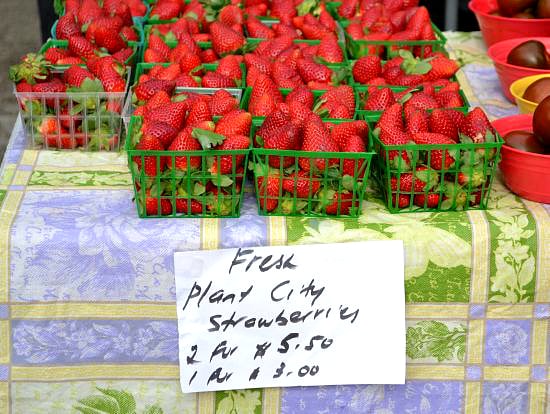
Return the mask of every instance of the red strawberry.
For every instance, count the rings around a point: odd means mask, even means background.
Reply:
[[[41,94],[58,93],[62,93],[66,91],[66,87],[63,82],[53,80],[55,81],[39,83],[32,86],[33,92]],[[45,100],[47,106],[51,108],[55,108],[57,106],[56,101],[58,101],[60,105],[63,105],[63,100],[60,98],[49,98]]]
[[[143,169],[147,177],[155,177],[163,172],[165,167],[165,158],[151,155],[149,156],[139,156],[137,155],[132,158],[139,170]],[[155,137],[150,135],[148,136],[143,136],[140,141],[136,146],[136,150],[147,151],[160,151],[164,150],[164,147],[160,141]],[[157,161],[158,163],[158,169],[157,166]]]
[[[247,69],[256,68],[260,72],[264,74],[269,75],[271,71],[271,64],[268,58],[255,54],[249,53],[244,55],[244,59]]]
[[[173,81],[157,79],[151,79],[147,81],[139,84],[138,84],[134,90],[134,93],[138,101],[148,101],[155,94],[159,91],[163,91],[167,93],[167,94],[171,94],[177,84]]]
[[[77,87],[81,86],[85,79],[95,79],[94,75],[86,69],[75,65],[70,67],[64,72],[63,76],[66,83],[71,86]]]
[[[246,27],[249,37],[255,38],[270,39],[276,37],[272,29],[262,23],[261,21],[254,17],[249,16],[246,21]]]
[[[342,163],[342,173],[345,175],[349,175],[353,177],[359,177],[359,175],[364,175],[365,171],[362,167],[363,167],[363,161],[360,159],[356,159],[351,158],[347,159],[344,159]],[[351,135],[347,140],[341,148],[341,152],[348,152],[352,153],[357,152],[366,152],[366,147],[363,138],[357,135]]]
[[[179,130],[184,122],[185,116],[188,109],[188,104],[184,102],[170,102],[168,104],[156,107],[145,112],[145,121],[155,120],[167,123],[173,127]]]
[[[175,79],[176,87],[198,87],[199,85],[196,79],[188,74],[182,73]]]
[[[448,169],[455,164],[455,158],[446,150],[431,150],[428,155],[430,166],[436,170]],[[444,135],[437,133],[419,133],[411,135],[415,143],[421,145],[448,144],[455,144],[455,141]]]
[[[159,73],[156,77],[158,80],[175,81],[179,76],[181,74],[180,65],[174,63],[162,68]]]
[[[320,42],[317,53],[319,57],[330,63],[339,63],[343,62],[344,58],[343,52],[339,44],[335,35],[330,34],[323,37]]]
[[[454,123],[459,129],[462,124],[465,118],[465,116],[463,112],[457,110],[447,109],[449,110],[445,110],[446,114],[450,117],[453,123]]]
[[[481,108],[477,107],[468,113],[460,126],[460,133],[465,135],[472,139],[473,143],[478,143],[485,142],[487,133],[494,134],[495,131],[486,115]]]
[[[189,126],[180,131],[174,139],[168,149],[170,151],[196,151],[203,150],[198,140],[193,137],[193,128]],[[174,158],[170,157],[167,157],[167,164],[169,168],[173,168],[187,172],[197,170],[201,165],[201,156],[175,156]]]
[[[278,205],[278,200],[282,191],[280,178],[278,176],[274,176],[262,177],[261,176],[257,178],[258,196],[258,201],[262,210],[270,212],[276,209]]]
[[[451,77],[458,71],[459,67],[457,62],[451,59],[444,56],[438,56],[429,62],[432,68],[428,73],[424,75],[425,80],[447,79]]]
[[[208,71],[202,79],[201,84],[202,87],[215,88],[227,88],[236,87],[235,81],[232,79],[224,75],[217,72],[212,72]]]
[[[299,87],[292,90],[286,97],[285,102],[290,105],[293,102],[299,102],[309,109],[313,108],[314,98],[313,93],[307,87],[303,85]]]
[[[236,56],[232,55],[228,55],[221,59],[220,60],[216,72],[226,76],[234,80],[236,85],[240,87],[240,82],[242,78],[242,71],[238,60]]]
[[[64,58],[68,57],[69,54],[68,50],[55,47],[50,47],[44,54],[44,58],[49,62],[53,64],[55,64],[60,60]]]
[[[172,214],[172,205],[170,199],[166,198],[154,197],[150,195],[150,190],[147,190],[145,200],[145,208],[147,216],[166,216]]]
[[[149,37],[148,49],[155,50],[157,54],[158,54],[162,57],[162,61],[165,62],[167,61],[171,51],[169,47],[162,38],[157,35],[153,33]]]
[[[222,155],[218,157],[214,157],[214,161],[209,170],[212,174],[227,174],[232,173],[242,165],[245,157],[244,155]],[[216,147],[217,150],[227,151],[232,150],[245,150],[249,148],[250,144],[250,137],[243,135],[233,135],[225,138],[222,144]]]
[[[80,5],[77,16],[79,24],[82,26],[88,24],[93,20],[97,18],[102,16],[103,12],[101,8],[98,4],[96,0],[83,0]]]
[[[440,200],[440,194],[436,193],[428,193],[427,195],[423,194],[418,194],[414,196],[414,198],[413,203],[417,206],[424,208],[437,208],[439,204]]]
[[[76,35],[69,38],[68,43],[68,50],[75,55],[84,58],[82,59],[87,59],[95,56],[95,48],[85,37]]]
[[[138,42],[139,40],[138,36],[133,28],[129,26],[124,26],[126,27],[123,27],[120,33],[123,39],[127,42],[131,41]]]
[[[391,177],[391,187],[392,191],[397,191],[410,193],[411,192],[423,192],[431,189],[437,185],[439,181],[439,177],[437,173],[428,169],[426,166],[419,166],[414,173],[408,172],[401,173],[399,177],[399,186],[397,177]]]
[[[340,152],[337,144],[332,138],[327,128],[318,117],[319,116],[312,115],[304,127],[302,150],[304,151],[317,152]],[[301,157],[299,160],[299,164],[302,169],[306,171],[310,171],[310,169],[324,171],[328,166],[326,158],[319,158],[311,157],[307,158]],[[333,163],[334,161],[330,159],[329,163]]]
[[[236,52],[245,45],[245,39],[243,35],[235,31],[230,27],[220,22],[213,22],[210,26],[210,31],[212,38],[212,45],[215,52],[219,55],[223,55]]]
[[[187,126],[196,126],[204,121],[212,121],[212,116],[210,112],[209,106],[207,102],[201,99],[200,99],[195,101],[195,102],[192,106],[187,118],[186,123]]]
[[[395,128],[399,130],[404,131],[403,118],[403,109],[400,103],[393,104],[383,112],[377,124],[382,130],[387,127],[391,128]],[[392,143],[387,145],[393,145]]]
[[[217,19],[219,21],[230,27],[236,25],[242,25],[244,21],[243,12],[237,5],[231,4],[225,6],[221,9]]]
[[[263,137],[272,135],[276,131],[283,126],[287,125],[290,121],[289,115],[283,111],[279,108],[268,115],[265,119],[261,126],[257,129],[256,133],[256,137]],[[259,144],[258,140],[256,140],[255,145]]]
[[[159,1],[153,7],[150,13],[152,20],[169,20],[178,16],[181,11],[181,7],[182,3],[174,1]]]
[[[324,201],[324,206],[321,210],[331,215],[349,215],[352,207],[354,206],[357,207],[358,203],[358,199],[353,200],[353,194],[346,190],[344,190],[340,193],[333,190],[322,189],[318,196],[320,199]]]
[[[389,125],[380,129],[380,134],[379,138],[381,142],[388,146],[409,144],[410,142],[409,136],[400,129],[396,127]],[[387,156],[388,159],[392,166],[401,170],[407,170],[410,166],[410,158],[408,152],[404,150],[399,151],[397,150],[389,150]],[[385,157],[385,154],[380,154]]]
[[[178,130],[171,126],[163,122],[155,121],[150,121],[145,124],[143,128],[143,136],[152,136],[159,140],[162,144],[164,148],[169,147],[171,143],[178,133]]]
[[[411,107],[406,107],[405,111],[406,129],[409,134],[425,132],[430,132],[430,128],[429,117],[426,111],[424,110]]]
[[[192,215],[197,215],[203,213],[203,205],[197,200],[190,199],[184,198],[176,198],[176,212],[181,214]]]
[[[386,109],[390,106],[395,103],[395,99],[392,91],[388,88],[383,88],[379,89],[375,89],[371,94],[370,92],[364,105],[364,109],[370,111],[381,111]]]
[[[162,53],[156,50],[149,48],[147,48],[144,53],[144,58],[143,58],[145,63],[161,63],[166,61],[166,59],[162,54]]]
[[[355,121],[347,122],[343,122],[334,126],[331,130],[331,135],[332,139],[336,142],[341,151],[348,147],[347,143],[352,136],[359,136],[363,141],[366,145],[369,130],[367,122],[363,120],[357,120]]]
[[[458,92],[450,91],[442,92],[435,94],[435,98],[441,108],[456,108],[464,106],[464,102],[463,102],[462,98]]]
[[[430,131],[439,133],[448,136],[456,142],[458,142],[458,125],[455,124],[452,119],[447,113],[447,111],[439,109],[434,109],[430,115],[429,120]]]
[[[238,101],[226,90],[220,89],[213,95],[209,105],[211,113],[213,116],[226,114],[238,108]]]
[[[169,59],[177,63],[179,60],[179,68],[181,72],[187,74],[191,73],[200,75],[202,71],[198,71],[197,68],[201,66],[202,62],[199,56],[195,54],[188,52],[184,57],[180,59],[172,57]]]
[[[239,135],[249,135],[252,121],[252,117],[250,113],[245,111],[241,109],[237,109],[233,111],[226,114],[220,119],[218,121],[216,125],[215,132],[222,135],[226,136]]]
[[[332,77],[333,73],[327,66],[317,63],[312,60],[308,59],[302,59],[298,61],[298,70],[304,82],[318,81],[319,82],[330,82]]]
[[[415,92],[405,103],[405,108],[410,107],[424,110],[436,108],[440,107],[435,99],[429,95],[423,92]]]
[[[320,179],[314,175],[310,176],[310,172],[299,170],[298,172],[293,173],[287,177],[283,178],[282,183],[282,188],[286,191],[290,193],[295,197],[304,199],[313,197],[320,189]]]
[[[99,75],[102,84],[106,92],[112,92],[121,93],[126,91],[126,80],[120,76],[120,75],[112,66],[108,65],[103,65],[102,69]]]
[[[56,38],[60,40],[66,40],[73,36],[81,34],[80,29],[75,20],[75,16],[71,13],[67,13],[60,17],[57,24],[56,29]]]
[[[345,106],[352,115],[354,114],[356,105],[355,100],[355,96],[354,91],[352,87],[348,85],[341,85],[337,87],[329,90],[322,95],[321,99],[328,101],[332,101],[340,103]]]
[[[406,194],[399,194],[399,198],[397,200],[396,198],[396,194],[392,194],[391,207],[397,207],[401,209],[402,209],[406,208],[410,206],[410,195]]]
[[[359,4],[359,0],[343,0],[338,9],[338,14],[343,17],[346,18],[350,19],[350,18],[354,17],[355,13],[356,13],[357,7]]]
[[[381,61],[378,56],[365,56],[358,59],[353,66],[352,73],[355,81],[362,84],[368,84],[370,80],[376,78],[380,76],[382,72]]]

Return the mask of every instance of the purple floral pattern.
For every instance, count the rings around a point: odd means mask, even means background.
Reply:
[[[483,386],[483,414],[512,414],[527,413],[528,388],[528,383],[510,383],[486,382]]]
[[[487,323],[486,346],[486,362],[490,364],[529,364],[530,334],[530,321],[510,321],[488,320]]]
[[[412,413],[457,414],[462,412],[463,408],[464,391],[462,382],[418,381],[411,381],[403,385],[359,385],[287,388],[283,390],[281,412],[285,414],[296,413],[346,413],[385,414]]]
[[[154,362],[177,363],[178,359],[178,333],[175,321],[101,321],[87,321],[13,321],[13,336],[12,340],[13,354],[13,362],[17,364],[66,364],[86,362]]]

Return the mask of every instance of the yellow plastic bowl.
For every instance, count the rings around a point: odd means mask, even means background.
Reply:
[[[538,105],[538,103],[526,100],[522,97],[525,91],[531,84],[540,79],[550,77],[550,74],[542,74],[540,75],[534,75],[525,77],[517,80],[512,83],[510,87],[510,91],[514,98],[519,109],[520,114],[529,114],[533,113]]]

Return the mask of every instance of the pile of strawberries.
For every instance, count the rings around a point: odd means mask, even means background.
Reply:
[[[147,11],[147,7],[142,0],[103,0],[103,8],[106,12],[118,15],[121,17],[127,16],[127,10],[129,10],[131,17],[144,17]],[[86,6],[83,6],[84,0],[61,0],[64,4],[64,8],[56,9],[57,13],[61,15],[69,13],[74,13],[78,14],[80,11],[83,15],[88,13]],[[54,0],[54,6],[56,6],[59,1]]]
[[[172,98],[163,90],[159,90],[142,107],[143,116],[135,119],[130,152],[138,200],[146,216],[187,215],[207,215],[226,216],[236,213],[245,171],[244,163],[250,143],[251,114],[237,107],[237,100],[226,91],[218,91],[212,96],[187,93],[177,94]],[[166,157],[159,153],[150,155],[150,151],[168,151]],[[200,153],[190,155],[185,153],[193,151]],[[150,178],[162,177],[159,182]],[[213,116],[222,116],[214,122]]]
[[[59,18],[56,29],[56,36],[58,40],[68,40],[79,53],[73,53],[78,57],[83,56],[87,58],[104,51],[113,54],[129,48],[128,41],[136,42],[140,40],[136,31],[133,26],[132,13],[129,5],[124,0],[104,0],[101,7],[98,0],[75,0],[67,2],[65,14]]]
[[[127,85],[127,68],[112,56],[90,57],[86,63],[87,67],[74,64],[62,71],[57,71],[48,65],[43,55],[28,54],[17,64],[10,67],[9,76],[16,84],[16,90],[23,118],[30,125],[26,125],[33,138],[34,144],[40,144],[48,148],[73,149],[77,147],[86,147],[90,149],[118,149],[120,130],[120,117]],[[115,93],[109,97],[106,92]]]
[[[360,182],[366,171],[366,149],[368,145],[368,125],[364,120],[350,121],[341,121],[336,124],[322,121],[318,114],[312,112],[302,98],[298,95],[284,103],[279,104],[275,110],[267,116],[261,126],[255,131],[254,146],[274,151],[260,154],[256,159],[254,170],[260,208],[265,213],[274,212],[284,214],[306,213],[311,214],[349,215],[352,210],[357,208],[361,197]],[[348,153],[357,153],[362,155],[357,157],[350,157]],[[339,153],[327,157],[322,153]],[[285,153],[287,151],[297,151],[298,153]],[[309,153],[299,155],[300,151]]]
[[[388,168],[383,168],[383,182],[389,181],[391,185],[391,194],[386,194],[391,208],[412,210],[415,206],[425,209],[461,209],[481,204],[482,195],[487,195],[489,181],[496,154],[496,148],[483,144],[496,143],[495,131],[484,112],[476,107],[466,115],[460,111],[449,109],[436,109],[429,113],[425,110],[410,106],[405,108],[396,102],[382,113],[373,134],[384,146],[375,145]],[[465,148],[457,143],[480,144],[479,147]],[[395,150],[390,146],[398,146]],[[431,145],[439,146],[434,149]]]
[[[382,111],[388,108],[393,104],[397,102],[404,104],[405,109],[410,106],[415,108],[422,109],[451,108],[459,108],[464,107],[465,103],[460,94],[459,84],[455,82],[450,82],[444,86],[440,87],[436,89],[432,83],[426,82],[420,86],[407,88],[400,91],[395,91],[388,87],[369,86],[366,93],[358,92],[360,103],[358,109],[368,111]]]
[[[413,41],[432,41],[437,39],[433,30],[429,13],[424,6],[418,7],[419,0],[343,0],[338,10],[338,15],[349,20],[345,30],[352,40],[367,41],[390,41],[394,42]],[[398,47],[392,47],[387,51],[375,44],[367,44],[360,47],[358,57],[367,54],[378,54],[382,55],[397,49]],[[432,46],[423,46],[424,50],[419,46],[413,47],[413,53],[417,56],[421,56],[427,52],[432,51]]]
[[[459,69],[458,63],[439,52],[431,53],[426,59],[415,58],[410,51],[400,50],[397,56],[383,63],[379,57],[375,55],[367,56],[361,58],[356,61],[353,66],[352,73],[354,81],[358,84],[379,85],[410,86],[416,86],[429,83],[435,86],[445,86]]]

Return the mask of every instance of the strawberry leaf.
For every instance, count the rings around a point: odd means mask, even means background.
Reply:
[[[226,137],[220,134],[215,133],[211,131],[206,130],[197,128],[194,128],[192,132],[192,136],[198,140],[204,150],[209,149],[215,146],[222,144]]]
[[[212,183],[217,186],[220,187],[227,187],[233,184],[233,180],[229,177],[226,175],[213,175],[211,179]]]
[[[193,190],[193,195],[195,195],[195,196],[204,194],[206,190],[206,188],[202,183],[198,182],[196,183],[195,184]]]
[[[176,37],[172,31],[169,31],[164,37],[164,41],[167,43],[176,42],[178,41]]]
[[[344,175],[342,179],[342,186],[347,190],[351,192],[355,191],[354,190],[355,179],[352,176],[348,175]]]
[[[489,143],[493,143],[496,142],[496,138],[492,131],[491,130],[487,130],[485,136],[485,142]]]

